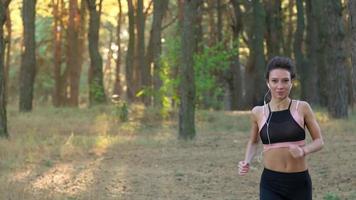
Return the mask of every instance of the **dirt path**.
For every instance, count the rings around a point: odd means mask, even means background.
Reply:
[[[243,200],[258,199],[258,184],[262,167],[261,163],[255,162],[250,174],[245,177],[238,177],[236,169],[237,161],[243,157],[245,143],[248,137],[246,132],[238,132],[224,131],[217,133],[207,125],[206,129],[202,129],[197,138],[194,142],[182,143],[175,139],[174,132],[166,140],[147,137],[141,140],[117,144],[98,155],[90,153],[65,160],[58,160],[49,166],[37,168],[34,166],[11,174],[7,177],[8,187],[0,189],[0,192],[7,191],[5,196],[0,195],[1,199],[110,199],[137,200]],[[324,149],[316,154],[309,156],[310,172],[313,180],[314,196],[316,200],[322,200],[328,193],[337,195],[343,199],[356,199],[356,172],[355,168],[356,152],[356,134],[350,130],[330,131],[331,124],[325,124],[323,128],[326,145]]]

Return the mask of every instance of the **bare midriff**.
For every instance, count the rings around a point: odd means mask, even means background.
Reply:
[[[269,149],[270,150],[264,152],[264,165],[266,168],[274,171],[291,173],[294,172],[301,172],[307,170],[307,164],[305,158],[305,157],[298,158],[294,158],[289,151],[289,147],[283,147],[279,148]]]

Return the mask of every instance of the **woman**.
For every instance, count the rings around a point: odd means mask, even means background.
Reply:
[[[323,141],[320,129],[313,112],[308,103],[304,101],[292,100],[289,96],[292,86],[292,82],[295,76],[293,63],[289,58],[283,57],[274,57],[269,62],[267,66],[266,81],[271,95],[271,99],[269,103],[262,106],[257,106],[252,109],[252,126],[250,136],[245,155],[245,160],[239,162],[239,174],[243,176],[249,171],[250,163],[256,153],[259,140],[262,141],[264,148],[264,169],[261,177],[260,186],[260,200],[312,200],[312,185],[306,161],[306,156],[320,150],[323,146]],[[305,127],[309,130],[312,142],[306,145],[305,140],[306,135]]]

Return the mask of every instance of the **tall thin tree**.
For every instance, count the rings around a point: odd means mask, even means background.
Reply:
[[[99,0],[98,5],[96,0],[87,0],[87,5],[89,12],[89,28],[88,33],[89,53],[90,57],[89,88],[89,95],[90,105],[94,105],[104,103],[106,100],[104,89],[103,80],[103,63],[102,58],[99,52],[99,34],[100,20],[102,1],[104,0]]]
[[[4,32],[3,27],[6,20],[6,11],[10,2],[10,0],[5,0],[7,1],[1,1],[0,4],[0,137],[8,137],[7,124],[6,104],[5,93],[5,87],[4,66],[4,58],[5,54],[4,52],[5,48],[4,39]]]
[[[81,19],[79,11],[78,0],[70,0],[69,5],[69,14],[67,30],[67,68],[69,68],[69,74],[68,79],[70,91],[69,92],[69,97],[67,105],[77,107],[79,103],[79,83],[81,71],[81,66],[80,57],[79,55],[83,52],[80,52],[80,39],[79,39]]]
[[[146,53],[146,69],[150,69],[153,64],[153,80],[154,100],[154,106],[158,107],[162,107],[162,100],[159,91],[162,85],[162,81],[160,77],[161,69],[160,58],[162,46],[161,48],[162,23],[163,17],[168,7],[168,0],[154,0],[153,3],[154,7],[153,16],[152,27],[151,29],[149,42]],[[149,82],[153,82],[150,79]],[[145,102],[148,103],[150,102]]]
[[[134,73],[134,65],[135,45],[136,42],[135,37],[135,21],[134,8],[132,0],[127,0],[128,12],[128,20],[129,38],[126,57],[126,61],[125,72],[126,72],[125,77],[126,77],[127,95],[128,101],[133,101],[135,96],[135,92]]]
[[[352,68],[352,90],[353,98],[351,98],[352,100],[352,105],[355,105],[356,103],[356,33],[356,1],[349,0],[348,3],[348,8],[350,17],[351,31],[351,49]]]
[[[342,15],[342,5],[340,0],[328,0],[325,2],[325,10],[328,15],[327,25],[326,40],[327,73],[328,103],[328,110],[331,115],[336,118],[343,118],[348,117],[348,95],[346,65],[345,38],[345,33]]]
[[[196,34],[197,28],[195,23],[199,6],[200,6],[201,0],[185,0],[184,3],[184,15],[182,33],[181,40],[182,44],[181,53],[181,67],[179,71],[180,81],[180,97],[179,120],[179,138],[184,139],[192,139],[196,136],[195,127],[195,88],[194,67],[193,69],[194,62],[193,57],[196,45]]]
[[[23,33],[24,39],[23,44],[23,48],[21,60],[20,77],[20,83],[19,108],[21,112],[27,112],[32,110],[34,87],[35,78],[36,72],[36,53],[35,47],[36,49],[35,38],[35,26],[36,0],[23,0],[22,16],[24,29]]]

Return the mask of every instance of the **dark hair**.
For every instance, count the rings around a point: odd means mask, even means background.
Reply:
[[[296,78],[295,77],[294,66],[295,68],[294,64],[291,59],[287,57],[275,56],[268,62],[267,67],[266,75],[265,76],[267,81],[269,78],[269,73],[274,69],[284,69],[290,72],[291,78],[292,79]]]

